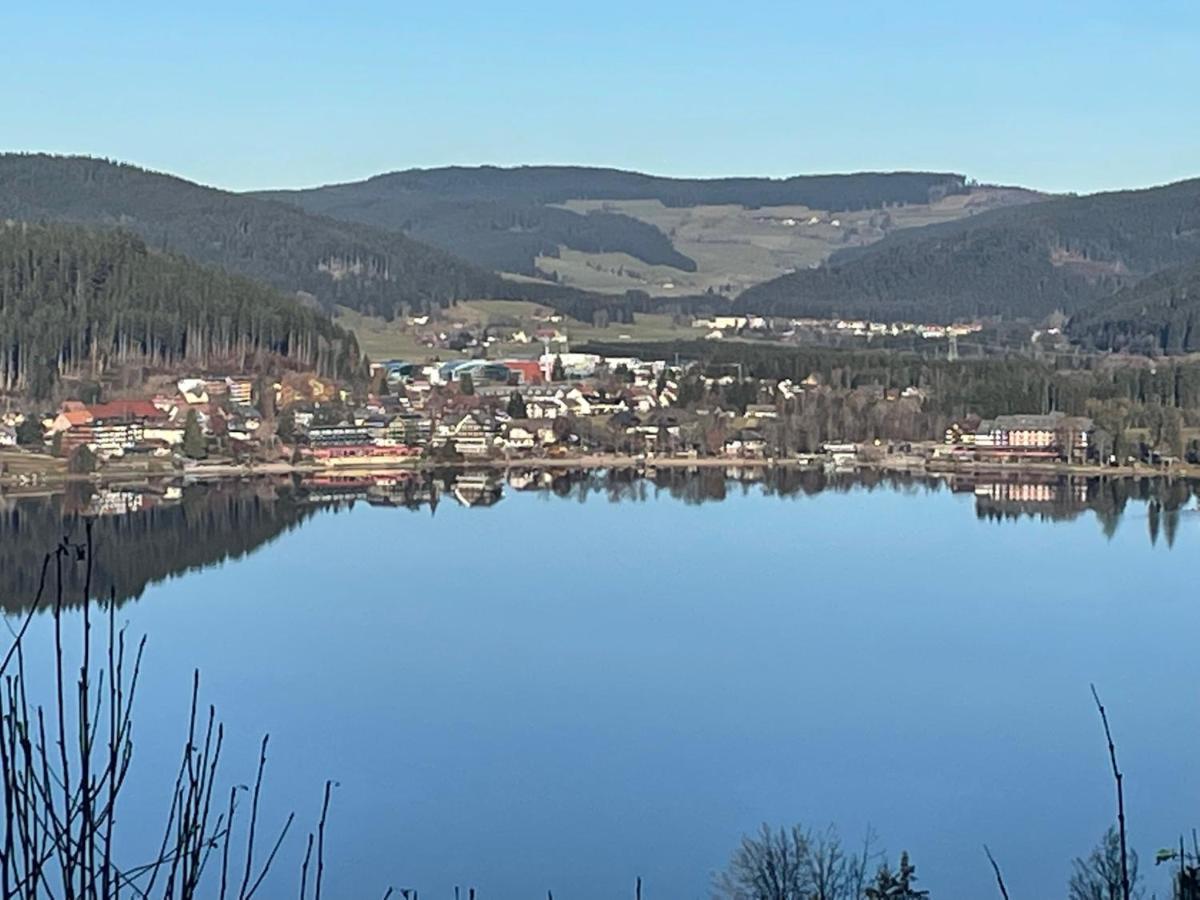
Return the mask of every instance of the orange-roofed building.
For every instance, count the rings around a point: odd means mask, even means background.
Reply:
[[[103,455],[118,455],[144,441],[144,431],[146,422],[166,420],[164,413],[148,400],[121,400],[79,408],[75,403],[66,404],[49,429],[51,435],[61,434],[61,446],[66,454],[79,445],[87,445]]]
[[[504,360],[503,365],[512,371],[517,373],[521,384],[541,384],[544,380],[540,363],[536,360]]]
[[[80,405],[78,408],[73,405],[64,404],[64,407],[54,419],[49,429],[50,435],[68,431],[73,428],[89,424],[93,421],[92,415],[85,406]]]
[[[122,419],[154,419],[163,417],[163,412],[149,400],[118,400],[107,403],[89,406],[87,409],[95,420]]]

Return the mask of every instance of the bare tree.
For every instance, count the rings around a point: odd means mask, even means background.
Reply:
[[[1003,900],[1009,900],[1009,896],[1005,882],[998,863],[986,844],[983,849],[992,868],[996,879],[998,888]]]
[[[1087,858],[1078,858],[1074,861],[1068,887],[1068,900],[1121,900],[1125,897],[1140,898],[1144,895],[1139,888],[1138,861],[1136,852],[1130,851],[1123,862],[1121,841],[1117,829],[1111,826]]]
[[[874,836],[868,832],[860,852],[848,853],[834,826],[815,832],[796,826],[774,830],[765,823],[755,836],[744,836],[725,870],[714,877],[713,895],[716,900],[859,900],[863,895],[869,868],[876,855],[873,850]]]
[[[1131,900],[1132,881],[1129,874],[1126,829],[1126,821],[1123,786],[1124,777],[1118,766],[1116,751],[1106,711],[1093,683],[1091,691],[1103,725],[1116,790],[1117,806],[1117,833],[1121,874],[1122,900]]]
[[[76,900],[115,900],[120,897],[189,900],[199,896],[201,882],[214,855],[220,856],[219,898],[233,897],[230,870],[233,823],[237,808],[237,789],[231,790],[227,807],[219,812],[212,802],[224,735],[212,706],[205,711],[199,704],[199,672],[193,677],[188,731],[171,795],[161,842],[149,862],[126,864],[118,851],[117,810],[133,758],[132,713],[141,667],[144,639],[132,649],[115,621],[115,595],[109,594],[103,640],[94,648],[92,612],[92,545],[90,524],[84,544],[64,541],[43,561],[41,583],[34,606],[15,634],[14,645],[0,663],[0,785],[4,791],[0,820],[0,897]],[[24,641],[30,618],[49,604],[53,628],[54,664],[47,702],[38,704],[27,687]],[[267,742],[264,738],[248,824],[243,873],[236,900],[250,900],[265,880],[293,820],[290,815],[262,860],[254,851]],[[77,666],[64,645],[64,585],[70,565],[85,566],[81,611],[82,631]]]
[[[800,826],[775,831],[764,823],[756,836],[743,836],[741,843],[732,856],[726,870],[715,877],[714,884],[714,897],[723,900],[806,900],[809,888],[807,858],[809,854],[808,836]]]
[[[821,831],[808,833],[809,852],[807,862],[811,887],[811,900],[839,900],[843,898],[858,898],[862,896],[866,885],[871,857],[872,836],[868,833],[861,853],[855,854],[847,852],[835,827],[831,825]]]

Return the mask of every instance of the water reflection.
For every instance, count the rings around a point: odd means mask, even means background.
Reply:
[[[140,596],[148,585],[186,572],[210,566],[250,553],[318,511],[294,485],[265,481],[188,486],[143,485],[135,487],[96,488],[89,485],[73,485],[66,492],[50,496],[0,496],[0,606],[9,611],[24,608],[36,595],[43,555],[63,540],[83,541],[86,522],[91,522],[96,552],[94,556],[93,594],[107,597],[111,589],[119,602]],[[64,571],[64,596],[73,599],[82,595],[83,567],[69,566]]]
[[[455,470],[366,474],[335,474],[307,477],[180,485],[167,483],[118,486],[74,485],[57,495],[0,496],[0,602],[8,611],[22,608],[36,594],[38,571],[33,563],[62,539],[83,540],[85,522],[91,522],[97,549],[96,593],[105,596],[113,589],[119,602],[138,597],[152,583],[249,553],[321,511],[347,508],[359,503],[435,513],[442,502],[466,507],[490,507],[502,501],[507,492],[533,492],[583,503],[592,498],[613,503],[649,501],[664,495],[689,505],[719,502],[736,493],[800,499],[827,491],[949,492],[973,496],[976,518],[1001,522],[1026,519],[1048,522],[1073,520],[1087,514],[1095,515],[1105,536],[1112,537],[1124,517],[1145,518],[1149,541],[1174,545],[1181,517],[1200,495],[1200,483],[1192,480],[958,475],[948,477],[813,469],[685,468],[585,470],[523,468],[492,472]],[[77,597],[83,585],[71,582],[66,593]]]

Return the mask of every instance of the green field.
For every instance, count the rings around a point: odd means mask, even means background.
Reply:
[[[967,194],[950,196],[935,203],[850,212],[818,210],[800,206],[749,208],[735,205],[668,207],[656,200],[606,201],[573,199],[562,206],[583,214],[597,209],[618,212],[652,224],[668,235],[677,249],[697,262],[697,272],[689,273],[666,266],[652,266],[623,253],[584,253],[563,248],[558,257],[538,257],[538,267],[558,274],[560,282],[581,289],[610,292],[639,289],[661,296],[692,294],[713,290],[730,297],[750,286],[798,269],[820,264],[838,249],[872,243],[894,230],[959,219],[990,208],[1027,201],[1034,196],[1031,192],[998,188],[978,188]]]

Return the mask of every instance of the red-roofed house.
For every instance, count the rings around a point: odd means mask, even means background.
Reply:
[[[84,407],[76,402],[66,402],[50,427],[50,435],[61,434],[61,445],[64,453],[68,453],[77,446],[86,445],[102,455],[121,455],[127,450],[143,442],[146,423],[165,420],[165,414],[148,400],[121,400]]]

